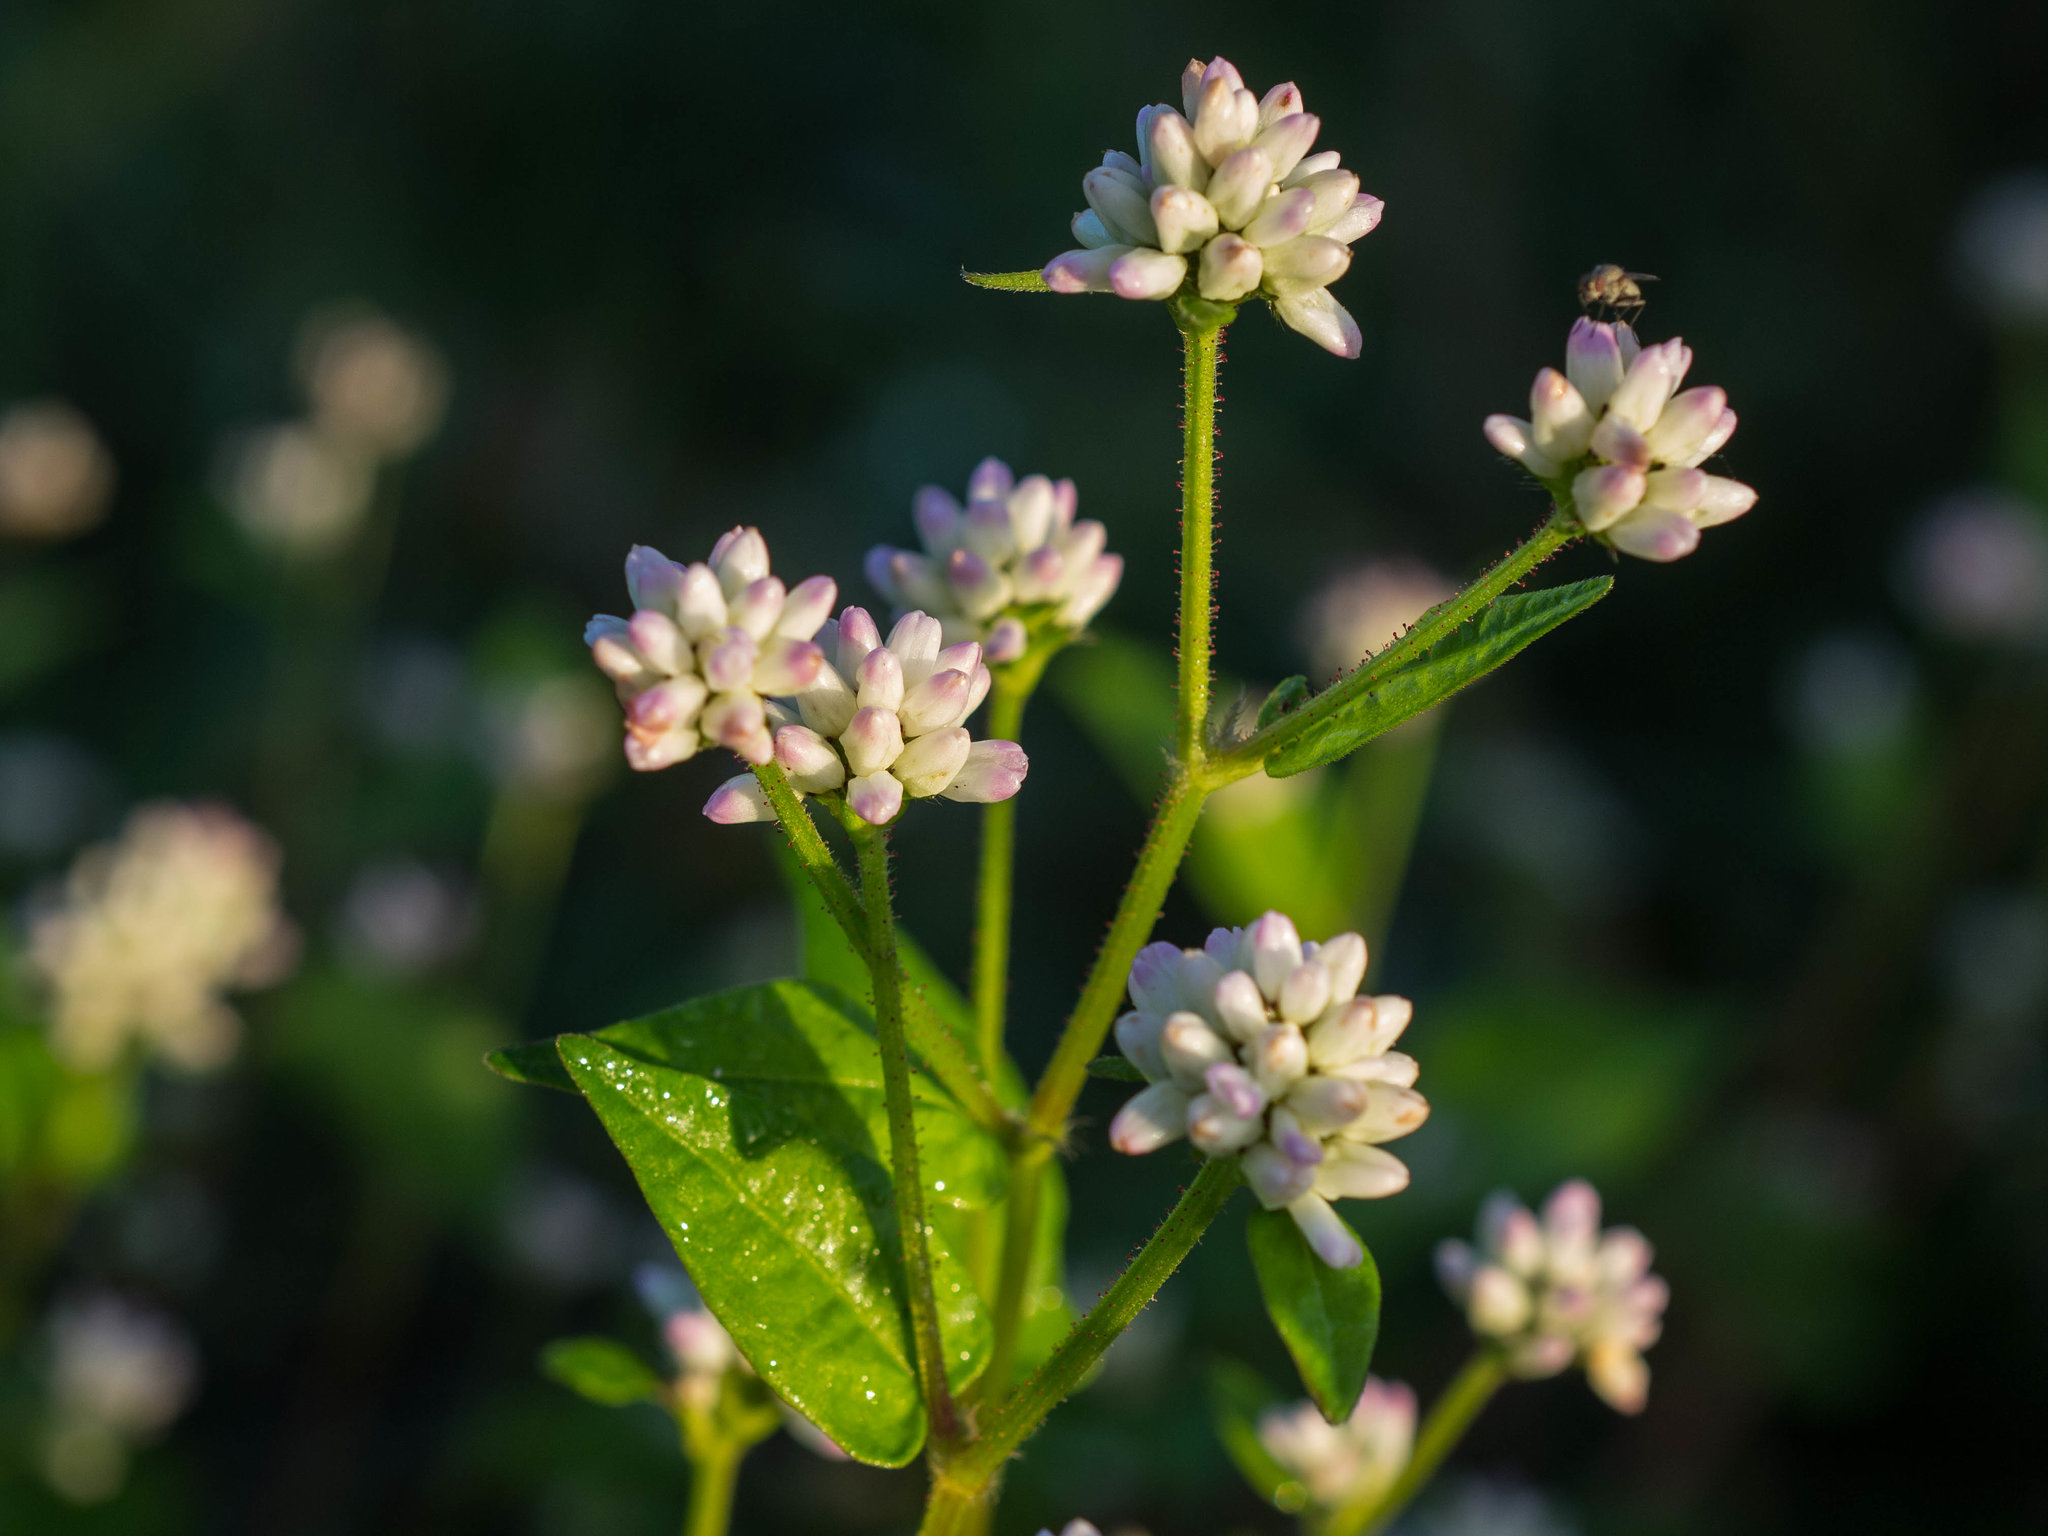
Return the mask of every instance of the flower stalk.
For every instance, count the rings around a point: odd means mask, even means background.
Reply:
[[[858,855],[869,943],[868,954],[890,1132],[890,1156],[917,1366],[924,1389],[932,1441],[942,1448],[958,1438],[960,1422],[947,1384],[934,1291],[915,1124],[891,893],[887,829],[865,825],[848,816]]]
[[[984,1074],[994,1081],[1003,1059],[1015,867],[1016,801],[1014,797],[989,804],[983,813],[972,990],[980,1065]],[[1062,647],[1063,640],[1048,638],[1035,641],[1017,661],[995,668],[986,727],[989,736],[1013,741],[1020,740],[1023,712],[1053,655]]]

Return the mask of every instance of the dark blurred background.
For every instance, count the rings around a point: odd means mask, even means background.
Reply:
[[[1335,360],[1248,308],[1226,344],[1219,665],[1252,683],[1309,667],[1303,608],[1333,572],[1394,555],[1467,577],[1535,525],[1542,503],[1477,432],[1561,354],[1578,272],[1608,259],[1659,275],[1642,330],[1684,336],[1744,419],[1725,461],[1763,500],[1674,568],[1627,564],[1610,599],[1442,713],[1414,856],[1375,973],[1418,1001],[1412,1041],[1436,1115],[1412,1141],[1413,1189],[1355,1214],[1388,1286],[1379,1371],[1433,1394],[1465,1346],[1427,1257],[1495,1185],[1531,1198],[1580,1173],[1655,1241],[1675,1295],[1645,1418],[1617,1420],[1575,1378],[1514,1389],[1489,1413],[1416,1529],[1480,1533],[2018,1531],[2048,1525],[2048,1063],[2048,522],[2048,11],[2037,4],[1522,4],[659,6],[612,0],[12,0],[0,13],[0,403],[62,400],[92,425],[115,480],[96,527],[17,528],[0,551],[0,875],[17,910],[143,801],[223,800],[274,836],[302,952],[289,979],[239,999],[246,1037],[230,1067],[129,1077],[53,1174],[0,1109],[0,1171],[47,1218],[11,1267],[0,1395],[0,1529],[39,1532],[658,1532],[678,1525],[686,1472],[659,1413],[588,1405],[535,1373],[542,1341],[605,1330],[654,1350],[626,1277],[662,1240],[591,1115],[484,1073],[482,1051],[795,968],[796,932],[764,831],[711,827],[697,809],[729,768],[712,754],[657,776],[614,771],[616,716],[578,646],[582,619],[617,606],[629,542],[696,559],[733,523],[761,525],[785,575],[830,571],[855,601],[866,547],[905,538],[918,484],[960,485],[982,455],[1073,478],[1129,567],[1096,649],[1063,658],[1029,720],[1013,1044],[1027,1068],[1042,1060],[1114,902],[1149,801],[1113,729],[1120,686],[1169,654],[1176,520],[1178,347],[1157,307],[972,291],[959,270],[1035,267],[1065,248],[1080,177],[1197,54],[1226,53],[1257,89],[1290,76],[1387,214],[1337,291],[1365,330],[1362,360]],[[1218,1455],[1201,1388],[1218,1356],[1290,1384],[1231,1218],[1017,1468],[1004,1531],[1081,1514],[1170,1536],[1286,1529]],[[371,305],[440,356],[446,419],[373,472],[260,455],[307,407],[293,359]],[[51,1318],[110,1294],[176,1332],[189,1386],[116,1468],[51,1468]],[[781,1436],[747,1464],[738,1531],[908,1530],[917,1479],[827,1463]],[[1170,1201],[1185,1162],[1106,1153],[1115,1084],[1084,1099],[1069,1259],[1083,1305]],[[908,819],[902,887],[908,925],[960,973],[975,813],[944,803]],[[1187,944],[1250,900],[1216,857],[1159,929]],[[18,975],[12,1016],[33,1030],[40,994]],[[1399,873],[1400,835],[1355,850]],[[1580,549],[1556,580],[1610,568]]]

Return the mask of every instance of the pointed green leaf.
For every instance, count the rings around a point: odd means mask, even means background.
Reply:
[[[1262,1297],[1311,1397],[1329,1423],[1342,1422],[1354,1408],[1366,1382],[1379,1326],[1380,1278],[1369,1251],[1359,1265],[1347,1270],[1333,1269],[1318,1258],[1287,1211],[1256,1210],[1248,1220],[1247,1237]]]
[[[1235,1360],[1221,1359],[1212,1364],[1207,1380],[1212,1425],[1231,1460],[1255,1491],[1285,1513],[1299,1512],[1307,1502],[1307,1489],[1272,1457],[1258,1434],[1258,1421],[1267,1410],[1281,1405],[1281,1399],[1259,1373]]]
[[[1508,661],[1531,643],[1597,602],[1612,586],[1612,577],[1600,577],[1555,588],[1502,596],[1474,622],[1460,627],[1415,659],[1376,680],[1328,714],[1311,719],[1267,756],[1264,769],[1272,777],[1283,777],[1338,760],[1379,735],[1426,710]],[[1298,712],[1312,712],[1314,700]]]
[[[857,1004],[822,983],[785,981],[718,994],[588,1036],[561,1036],[561,1059],[620,1149],[702,1295],[764,1380],[854,1457],[881,1465],[903,1465],[916,1454],[927,1428],[915,1371],[887,1151],[887,1124],[878,1051]],[[936,1205],[974,1207],[1001,1200],[1006,1172],[1001,1148],[921,1074],[913,1087],[928,1199]],[[937,1245],[934,1276],[950,1379],[963,1387],[985,1362],[989,1341],[986,1308],[963,1267]]]
[[[513,1082],[575,1094],[581,1092],[561,1064],[554,1038],[549,1038],[491,1051],[484,1058],[486,1065],[499,1075]]]
[[[1126,1058],[1120,1055],[1104,1055],[1090,1060],[1086,1068],[1088,1077],[1104,1080],[1143,1084],[1146,1080],[1141,1071]]]
[[[553,1340],[541,1350],[540,1367],[543,1374],[599,1405],[615,1407],[642,1401],[659,1401],[664,1391],[664,1383],[647,1364],[623,1345],[608,1338],[589,1336]]]
[[[1255,718],[1255,729],[1264,729],[1308,699],[1313,692],[1305,675],[1296,674],[1285,679],[1275,687],[1262,704]]]
[[[963,269],[961,275],[965,281],[977,287],[1001,291],[1036,292],[1052,292],[1042,274],[1042,269],[1001,273],[971,272]]]

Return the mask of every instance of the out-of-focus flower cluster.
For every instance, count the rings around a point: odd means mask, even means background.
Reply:
[[[1909,534],[1899,571],[1902,594],[1923,622],[1946,638],[1969,643],[2037,646],[2048,637],[2048,515],[2023,497],[1988,487],[1959,490],[1942,497],[1918,519]]]
[[[42,1446],[44,1474],[59,1493],[77,1503],[98,1503],[118,1492],[125,1478],[130,1449],[158,1437],[187,1407],[198,1383],[198,1353],[189,1339],[172,1321],[112,1294],[102,1294],[60,1304],[50,1318],[50,1419]]]
[[[1452,596],[1456,588],[1437,571],[1411,558],[1372,561],[1332,578],[1304,607],[1300,633],[1319,681],[1341,676],[1393,642],[1426,613]]]
[[[1417,1416],[1416,1396],[1409,1386],[1370,1377],[1355,1407],[1343,1424],[1331,1425],[1311,1401],[1269,1409],[1256,1425],[1260,1443],[1279,1466],[1301,1484],[1308,1503],[1321,1511],[1367,1501],[1386,1491],[1407,1465],[1411,1457]]]
[[[647,546],[634,546],[626,560],[626,579],[634,610],[630,619],[601,614],[591,620],[584,634],[598,668],[612,679],[626,712],[626,758],[634,770],[655,771],[692,757],[706,741],[726,746],[750,764],[766,764],[774,753],[765,698],[796,693],[816,683],[825,665],[824,651],[812,641],[837,600],[837,586],[829,577],[813,576],[790,591],[771,573],[768,547],[758,529],[737,526],[719,538],[708,561],[682,565]]]
[[[1413,1009],[1405,997],[1357,995],[1367,964],[1367,945],[1358,933],[1342,933],[1320,945],[1303,943],[1287,916],[1270,911],[1247,928],[1216,928],[1201,951],[1156,942],[1138,953],[1128,985],[1135,1008],[1116,1022],[1118,1046],[1151,1084],[1127,1103],[1112,1122],[1109,1141],[1120,1152],[1142,1155],[1186,1135],[1209,1158],[1242,1155],[1245,1175],[1263,1207],[1288,1209],[1317,1253],[1332,1267],[1354,1267],[1364,1252],[1329,1203],[1336,1198],[1380,1198],[1407,1187],[1409,1169],[1379,1145],[1413,1132],[1428,1115],[1428,1103],[1413,1087],[1418,1071],[1414,1058],[1390,1049],[1409,1022]]]
[[[1966,204],[1957,226],[1954,251],[1956,274],[1962,296],[1994,323],[2016,327],[2037,327],[2048,323],[2048,172],[2029,168],[2003,177],[1982,189]]]
[[[707,1411],[715,1406],[724,1376],[731,1371],[753,1374],[725,1327],[706,1309],[685,1274],[671,1266],[648,1262],[637,1267],[633,1276],[636,1293],[657,1324],[675,1370],[678,1396],[686,1405]]]
[[[12,406],[0,418],[0,534],[26,540],[55,541],[79,535],[101,522],[111,497],[115,480],[113,461],[89,421],[75,409],[59,400],[40,400]]]
[[[278,905],[279,851],[266,835],[221,805],[161,803],[134,812],[118,841],[90,848],[78,858],[61,888],[40,901],[30,920],[28,957],[49,995],[51,1044],[58,1057],[81,1071],[114,1066],[132,1038],[189,1071],[216,1068],[232,1056],[239,1038],[240,1022],[221,994],[266,985],[282,977],[296,956],[297,936]]]
[[[380,468],[414,455],[440,426],[446,407],[449,376],[444,358],[432,344],[376,311],[354,303],[316,312],[304,324],[296,354],[296,373],[308,407],[304,417],[251,430],[229,445],[222,470],[226,499],[234,517],[251,538],[289,558],[319,558],[347,545],[364,522]]]
[[[1190,285],[1204,299],[1229,304],[1256,295],[1267,298],[1282,321],[1335,354],[1356,358],[1362,344],[1357,324],[1327,290],[1350,266],[1350,244],[1376,227],[1383,209],[1332,151],[1309,153],[1321,125],[1291,81],[1255,98],[1234,66],[1220,56],[1208,64],[1191,60],[1182,77],[1182,113],[1165,104],[1145,107],[1137,118],[1138,156],[1112,151],[1082,181],[1088,207],[1071,225],[1081,248],[1056,257],[1044,270],[1044,280],[1056,293],[1107,291],[1129,299],[1167,299]]]
[[[1486,437],[1499,452],[1518,461],[1562,501],[1565,496],[1586,530],[1623,553],[1655,561],[1673,561],[1696,549],[1702,529],[1738,518],[1756,503],[1756,491],[1739,481],[1708,474],[1699,467],[1725,446],[1738,424],[1722,390],[1708,385],[1678,391],[1693,358],[1679,338],[1644,347],[1628,325],[1580,318],[1569,333],[1565,373],[1547,367],[1538,374],[1531,392],[1531,419],[1494,414],[1485,421]]]
[[[940,621],[915,609],[897,621],[885,643],[868,611],[850,606],[818,633],[828,657],[793,701],[801,720],[780,725],[774,736],[774,755],[798,794],[844,793],[849,809],[872,826],[888,825],[900,812],[904,799],[940,796],[959,801],[990,802],[1009,798],[1020,788],[1029,764],[1016,742],[972,740],[963,723],[982,702],[993,682],[976,641],[944,647]],[[720,787],[704,810],[713,821],[733,823],[772,819],[772,811],[757,780],[743,774]]]
[[[1621,1413],[1639,1413],[1647,1402],[1649,1371],[1642,1353],[1658,1339],[1669,1295],[1667,1283],[1649,1270],[1653,1252],[1641,1232],[1625,1227],[1600,1230],[1600,1197],[1588,1182],[1574,1179],[1558,1187],[1545,1202],[1540,1219],[1508,1193],[1496,1193],[1481,1207],[1476,1246],[1448,1239],[1436,1249],[1437,1272],[1448,1292],[1460,1303],[1475,1334],[1498,1342],[1510,1371],[1527,1379],[1555,1375],[1579,1361],[1596,1393]]]
[[[1037,617],[1068,634],[1081,632],[1114,593],[1124,572],[1122,556],[1104,552],[1107,531],[1098,520],[1076,520],[1077,493],[1073,481],[1034,474],[1017,480],[1009,466],[992,456],[977,466],[969,480],[965,507],[943,488],[929,485],[918,491],[912,510],[923,552],[876,545],[866,559],[867,578],[901,613],[917,608],[940,620],[947,645],[977,639],[987,662],[1000,665],[1022,655],[1030,639],[1030,621]]]

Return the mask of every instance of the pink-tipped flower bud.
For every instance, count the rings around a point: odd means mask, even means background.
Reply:
[[[945,798],[963,802],[992,803],[1010,798],[1019,791],[1028,771],[1028,759],[1019,745],[1013,742],[991,740],[974,742],[960,772],[941,792]]]
[[[865,706],[857,711],[839,741],[851,772],[856,776],[863,777],[884,773],[902,752],[904,742],[898,717],[895,710]]]
[[[882,771],[849,780],[846,788],[847,806],[863,820],[874,826],[888,825],[900,811],[903,798],[903,785],[888,772]]]

